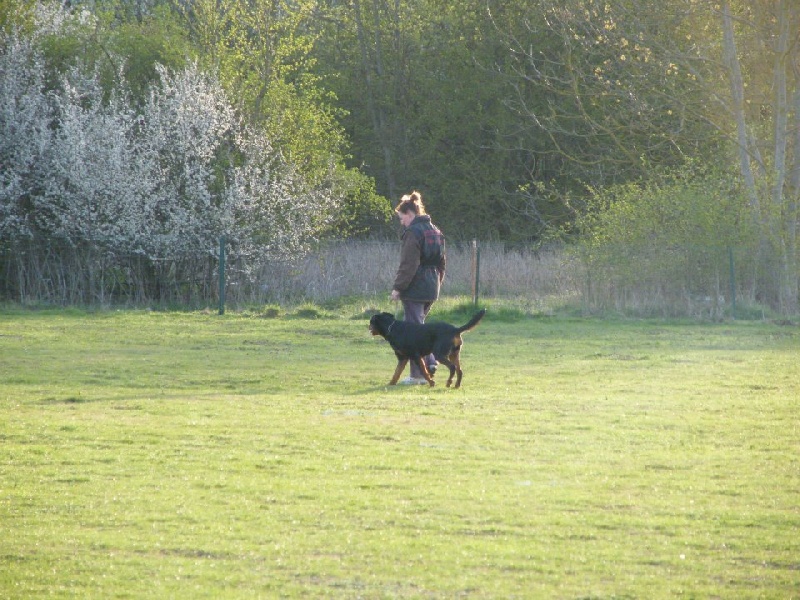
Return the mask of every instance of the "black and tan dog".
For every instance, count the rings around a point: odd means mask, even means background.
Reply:
[[[370,318],[369,331],[374,335],[380,335],[389,342],[398,359],[398,365],[389,385],[395,385],[409,360],[413,360],[419,367],[429,385],[434,387],[434,382],[425,364],[424,357],[432,353],[438,362],[448,367],[450,374],[446,384],[449,388],[456,374],[455,388],[460,387],[462,376],[460,361],[460,350],[463,343],[461,335],[474,328],[485,315],[486,309],[482,309],[471,318],[468,323],[460,327],[442,322],[423,324],[410,323],[398,320],[390,313],[379,313]]]

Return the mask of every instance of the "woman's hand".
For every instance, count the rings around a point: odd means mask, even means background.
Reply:
[[[396,290],[393,289],[390,295],[390,300],[395,301],[399,301],[400,299],[400,292]]]

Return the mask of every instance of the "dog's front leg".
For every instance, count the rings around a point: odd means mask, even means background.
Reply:
[[[393,376],[388,385],[396,385],[405,367],[408,362],[408,358],[398,358],[398,362],[397,367]]]
[[[420,357],[417,361],[419,368],[424,377],[431,387],[435,386],[435,382],[431,377],[426,365],[424,359]]]

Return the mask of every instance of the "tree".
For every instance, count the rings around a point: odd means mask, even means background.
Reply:
[[[743,189],[731,172],[734,168],[722,171],[696,161],[678,169],[654,169],[645,180],[590,190],[589,208],[576,222],[583,235],[575,247],[586,271],[584,298],[586,306],[654,312],[664,315],[705,315],[721,318],[731,305],[730,286],[739,280],[741,289],[754,265],[752,253],[746,250],[754,248],[755,226],[749,215]],[[732,268],[737,273],[731,280]]]
[[[415,1],[360,0],[352,3],[331,3],[324,36],[316,43],[317,69],[331,84],[338,99],[348,112],[341,119],[352,142],[353,163],[376,179],[379,191],[396,202],[402,194],[417,188],[423,193],[427,205],[452,238],[472,236],[530,238],[540,231],[518,218],[510,218],[506,203],[509,187],[515,188],[519,181],[520,164],[527,159],[508,138],[517,123],[501,101],[503,83],[489,67],[498,56],[498,43],[486,14],[483,0],[470,0],[453,5],[434,0]]]
[[[39,42],[58,33],[59,20],[73,18],[58,12],[43,16],[42,34],[25,41],[12,36],[4,42],[0,74],[0,103],[5,109],[0,127],[5,133],[0,150],[3,160],[0,194],[0,226],[6,239],[39,234],[58,238],[71,245],[94,244],[110,252],[139,255],[152,260],[167,257],[193,261],[214,255],[220,235],[227,235],[236,251],[263,259],[296,257],[325,228],[338,204],[328,188],[309,181],[297,167],[286,161],[259,129],[243,124],[217,80],[192,64],[177,72],[158,66],[159,81],[151,87],[145,104],[132,103],[122,75],[118,86],[107,91],[99,71],[76,63],[61,76],[56,87],[46,82],[47,70]]]
[[[755,4],[741,3],[736,13],[730,0],[724,0],[719,14],[724,34],[724,57],[730,83],[729,112],[736,128],[736,145],[741,174],[748,190],[752,210],[762,229],[762,249],[767,248],[774,254],[777,274],[777,303],[784,312],[797,313],[800,276],[797,233],[800,193],[800,6],[790,0],[769,0]],[[740,52],[737,46],[737,33],[746,46],[762,49],[758,54]]]
[[[42,27],[32,27],[22,35],[13,30],[3,35],[0,47],[0,237],[6,241],[32,235],[33,229],[33,212],[32,199],[43,193],[47,183],[46,172],[40,167],[51,160],[53,132],[52,125],[52,110],[48,97],[42,92],[45,88],[46,70],[43,58],[37,47],[48,33],[46,25],[57,26],[53,21],[59,17],[59,13],[51,13],[50,19],[42,18]]]
[[[512,107],[527,121],[528,146],[562,164],[563,183],[584,184],[600,187],[649,177],[654,167],[679,166],[693,156],[710,163],[738,165],[753,219],[761,228],[762,299],[790,314],[798,310],[798,253],[797,236],[800,139],[795,132],[799,123],[800,6],[790,0],[737,1],[669,0],[656,4],[642,0],[582,1],[552,2],[547,0],[514,21],[495,19],[511,48],[513,69],[504,71],[514,91]],[[536,137],[547,139],[547,150]]]
[[[688,56],[693,40],[678,6],[682,1],[655,4],[638,0],[544,1],[535,9],[507,12],[492,11],[493,19],[510,48],[511,60],[506,67],[501,62],[498,67],[507,78],[510,89],[508,104],[526,123],[520,143],[532,148],[539,159],[551,165],[543,174],[550,175],[566,196],[580,195],[583,185],[602,186],[638,179],[652,168],[681,165],[686,157],[702,154],[713,156],[718,137],[706,114],[708,98],[696,80],[706,77],[703,66],[692,61],[690,70],[675,57]],[[539,202],[536,194],[531,194],[530,203]],[[661,51],[671,47],[669,56]]]
[[[317,0],[288,1],[284,0],[260,0],[244,3],[234,0],[211,1],[202,0],[188,4],[175,2],[175,9],[182,17],[204,68],[219,73],[221,82],[231,98],[237,99],[237,107],[253,126],[262,129],[275,148],[315,185],[326,186],[343,199],[343,212],[351,221],[336,220],[335,236],[360,230],[369,222],[380,230],[388,218],[386,202],[375,199],[374,182],[368,177],[344,166],[348,143],[339,121],[344,113],[317,70],[314,49],[327,13]]]

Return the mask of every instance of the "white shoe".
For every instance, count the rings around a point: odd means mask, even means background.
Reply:
[[[418,385],[427,384],[427,381],[423,378],[416,378],[409,376],[404,379],[398,382],[399,385]]]

